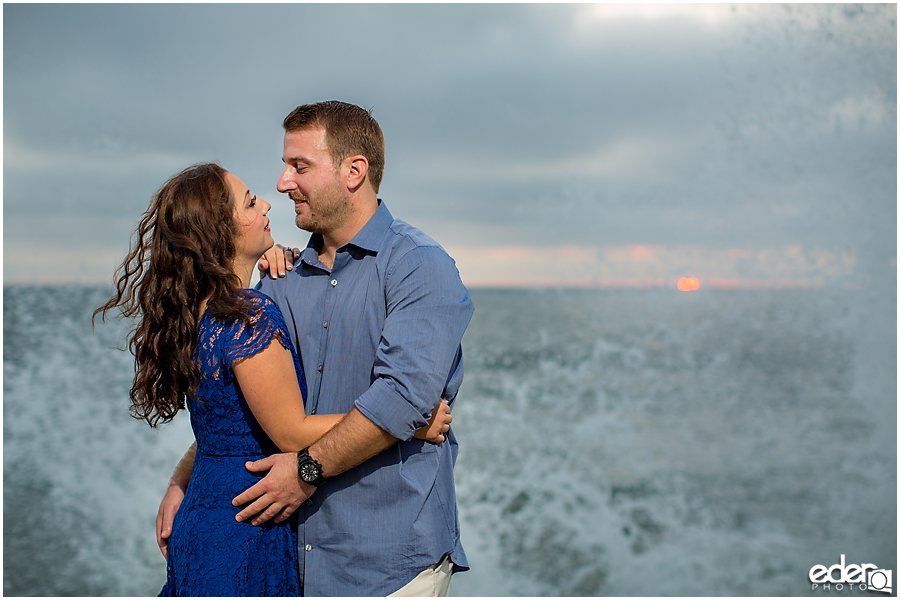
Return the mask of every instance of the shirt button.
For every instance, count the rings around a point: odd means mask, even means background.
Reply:
[[[306,503],[309,507],[310,506],[313,504],[313,501],[310,499],[308,499]]]
[[[327,321],[323,323],[323,327],[327,329],[329,324],[328,321]]]
[[[305,550],[308,552],[312,550],[312,546],[308,544],[305,546]]]
[[[319,365],[317,368],[318,373],[323,371],[323,365]]]
[[[337,281],[336,279],[332,279],[330,283],[331,283],[332,286],[336,286],[338,282]]]

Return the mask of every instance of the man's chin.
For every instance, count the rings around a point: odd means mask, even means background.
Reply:
[[[314,222],[297,216],[295,219],[295,225],[300,229],[312,233],[317,233],[317,224]]]

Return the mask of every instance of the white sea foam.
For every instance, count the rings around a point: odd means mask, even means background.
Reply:
[[[453,578],[453,595],[810,595],[807,573],[814,564],[871,562],[889,570],[896,567],[896,299],[858,292],[538,292],[474,290],[476,314],[464,341],[466,378],[455,409],[454,429],[462,447],[456,471],[463,537],[473,570]],[[106,299],[101,288],[6,288],[4,296],[4,592],[8,595],[152,595],[162,586],[165,567],[153,535],[155,514],[171,470],[192,439],[186,414],[157,432],[126,414],[133,367],[130,355],[109,349],[122,342],[123,327],[107,323],[90,332],[90,311]]]
[[[891,303],[885,298],[883,317],[889,324],[875,335],[885,356],[860,379],[860,360],[867,360],[873,329],[860,326],[874,317],[861,294],[806,292],[746,292],[679,294],[661,292],[475,292],[476,314],[465,341],[467,375],[455,416],[462,449],[457,471],[465,543],[475,559],[474,571],[454,581],[455,595],[551,595],[803,595],[811,592],[806,576],[811,565],[836,563],[842,553],[892,569],[896,560],[896,420],[878,417],[894,405],[896,372],[891,363]]]

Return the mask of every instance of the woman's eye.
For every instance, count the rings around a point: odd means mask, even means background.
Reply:
[[[250,200],[250,202],[249,206],[251,207],[255,206],[257,198],[256,196],[252,196]]]

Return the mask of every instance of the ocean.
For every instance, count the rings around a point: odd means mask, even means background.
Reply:
[[[463,540],[472,570],[453,577],[452,596],[871,595],[872,590],[812,588],[808,575],[813,565],[868,564],[895,571],[897,550],[897,330],[895,289],[883,294],[865,290],[696,291],[652,290],[471,290],[477,311],[463,341],[466,376],[455,407],[453,427],[461,445],[456,474]],[[105,286],[3,287],[4,594],[14,596],[155,596],[165,579],[165,563],[154,542],[155,513],[173,467],[192,440],[187,414],[156,430],[128,416],[128,396],[133,366],[131,355],[112,348],[123,346],[125,324],[116,320],[91,327],[90,314],[107,298]]]

